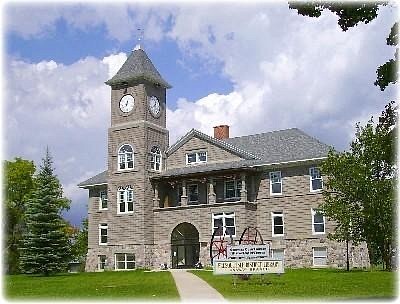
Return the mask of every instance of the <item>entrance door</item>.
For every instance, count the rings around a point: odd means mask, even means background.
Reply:
[[[171,235],[171,246],[172,264],[172,268],[193,268],[195,264],[199,261],[199,253],[200,249],[199,240],[199,235],[197,230],[192,224],[188,223],[181,223],[175,227]]]

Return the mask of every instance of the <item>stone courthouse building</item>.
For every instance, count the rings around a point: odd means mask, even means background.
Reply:
[[[243,232],[249,226],[257,228],[264,241],[271,245],[272,257],[283,257],[285,267],[344,267],[346,263],[346,244],[328,240],[327,235],[333,228],[333,224],[318,212],[317,207],[322,201],[323,178],[317,166],[326,156],[330,147],[296,128],[230,138],[228,125],[216,126],[212,137],[193,129],[173,144],[169,145],[169,132],[166,126],[166,90],[172,88],[161,76],[143,50],[138,46],[129,56],[116,75],[105,83],[111,87],[111,125],[108,130],[108,170],[80,183],[79,187],[89,190],[88,216],[89,222],[89,240],[86,267],[86,271],[125,270],[144,267],[157,268],[164,263],[173,268],[192,267],[199,261],[204,265],[210,265],[210,243],[213,232],[219,225],[237,243]],[[350,245],[350,266],[363,267],[369,265],[367,246],[354,247]]]

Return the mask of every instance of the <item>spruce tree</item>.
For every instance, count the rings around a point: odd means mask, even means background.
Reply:
[[[68,241],[64,228],[64,222],[61,217],[61,210],[69,208],[70,201],[63,197],[62,188],[58,178],[54,175],[52,165],[52,159],[47,148],[46,154],[36,178],[36,188],[27,203],[26,220],[27,229],[24,235],[21,248],[21,265],[24,273],[28,273],[48,275],[54,274],[58,272],[65,271],[68,263],[69,252]]]

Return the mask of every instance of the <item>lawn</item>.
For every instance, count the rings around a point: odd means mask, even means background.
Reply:
[[[264,275],[263,282],[261,275],[252,275],[248,281],[236,279],[236,286],[233,285],[233,277],[230,275],[213,275],[213,271],[197,270],[191,272],[193,273],[206,281],[223,295],[227,300],[237,300],[244,299],[253,300],[280,299],[284,300],[293,299],[304,300],[308,299],[343,300],[370,299],[392,299],[397,296],[396,283],[396,273],[380,271],[360,271],[355,270],[348,272],[342,270],[330,269],[286,269],[284,274],[279,276],[275,274]]]
[[[4,277],[4,288],[6,298],[18,300],[27,299],[42,300],[91,299],[100,299],[109,300],[114,299],[129,300],[161,300],[176,301],[180,299],[172,276],[169,272],[145,272],[141,270],[136,271],[120,272],[87,273],[67,274],[62,274],[49,277],[26,275],[8,275]]]

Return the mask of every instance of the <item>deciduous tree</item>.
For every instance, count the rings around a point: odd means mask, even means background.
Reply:
[[[72,240],[71,241],[72,255],[74,260],[81,262],[83,267],[84,267],[87,252],[88,248],[88,219],[86,218],[82,220],[82,224],[79,230],[74,235]]]
[[[4,185],[5,205],[5,209],[4,209],[6,217],[5,226],[5,237],[6,271],[9,273],[19,273],[19,241],[20,243],[22,233],[25,227],[25,223],[24,219],[27,201],[30,197],[34,188],[34,180],[33,176],[35,172],[34,162],[16,157],[14,161],[4,161],[5,181]]]
[[[386,269],[391,269],[391,259],[394,247],[394,228],[393,224],[395,208],[395,202],[394,191],[396,183],[395,146],[396,140],[397,110],[393,101],[387,104],[376,125],[372,119],[363,127],[357,124],[356,137],[351,144],[350,151],[342,153],[331,151],[321,167],[323,173],[329,177],[325,184],[326,188],[323,193],[325,200],[320,207],[324,215],[338,223],[331,237],[338,240],[351,240],[356,243],[362,241],[366,241],[369,247],[370,252],[378,252]]]

